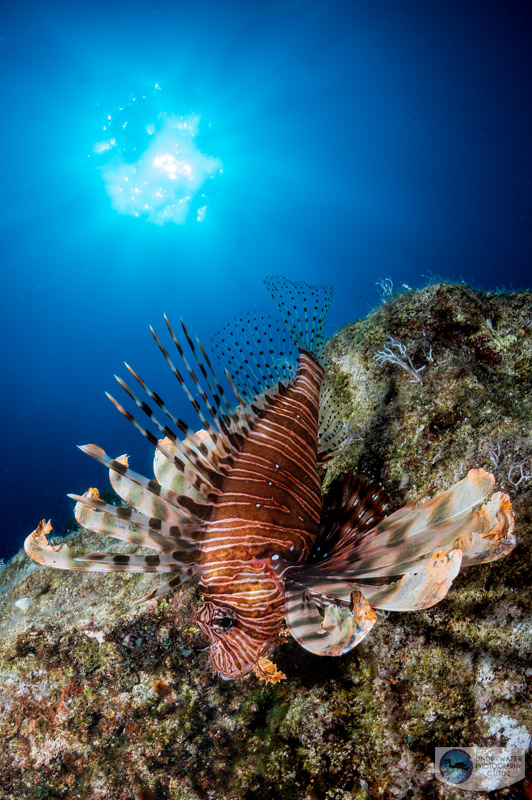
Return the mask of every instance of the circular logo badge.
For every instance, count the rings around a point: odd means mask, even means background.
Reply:
[[[460,784],[466,781],[471,775],[473,771],[473,763],[470,755],[465,751],[461,749],[449,749],[441,758],[439,764],[439,769],[442,776],[447,782],[454,784]]]

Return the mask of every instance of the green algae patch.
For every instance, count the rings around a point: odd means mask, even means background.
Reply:
[[[1,570],[0,659],[0,794],[4,799],[119,800],[370,800],[400,798],[480,800],[488,794],[456,791],[434,779],[434,746],[504,745],[511,741],[530,746],[527,687],[532,659],[530,572],[532,474],[532,293],[497,294],[479,292],[465,286],[442,283],[391,297],[367,316],[339,331],[328,343],[331,382],[345,425],[345,439],[328,466],[325,486],[342,471],[359,470],[384,486],[393,509],[444,490],[476,466],[494,473],[497,488],[510,494],[516,515],[517,548],[503,560],[461,571],[443,602],[422,612],[382,615],[360,646],[341,658],[319,658],[301,649],[294,641],[280,641],[272,657],[287,678],[277,685],[265,685],[252,675],[239,682],[223,682],[208,671],[203,641],[192,619],[201,596],[192,587],[138,607],[131,602],[161,584],[163,577],[63,572],[41,568],[19,553]],[[133,550],[82,529],[70,534],[70,543],[88,550]],[[493,800],[523,796],[524,788],[519,786],[493,794]],[[377,356],[388,348],[402,356],[405,366]]]

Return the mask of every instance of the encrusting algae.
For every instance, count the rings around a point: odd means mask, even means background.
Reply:
[[[0,667],[3,716],[0,722],[0,794],[8,800],[42,797],[130,799],[139,796],[178,799],[354,798],[413,797],[473,800],[488,795],[455,790],[436,781],[433,766],[434,747],[517,743],[527,749],[526,677],[531,657],[529,582],[530,506],[532,498],[529,388],[532,372],[530,292],[491,296],[463,286],[441,284],[391,298],[367,317],[339,332],[327,345],[331,406],[350,428],[319,471],[338,502],[344,474],[363,473],[385,488],[393,509],[441,493],[449,484],[482,485],[489,495],[473,511],[478,522],[497,531],[479,540],[468,530],[457,540],[463,564],[468,548],[478,558],[482,543],[513,538],[508,501],[495,495],[511,494],[520,532],[514,553],[496,563],[475,566],[455,577],[447,600],[413,614],[387,613],[356,648],[339,658],[321,658],[278,635],[271,645],[276,668],[265,654],[255,664],[268,677],[288,676],[277,684],[250,680],[224,683],[206,671],[200,649],[205,645],[193,620],[201,607],[202,595],[188,581],[173,594],[136,607],[131,602],[141,594],[158,593],[158,575],[94,575],[37,569],[22,552],[2,570],[3,591],[0,624]],[[416,370],[426,362],[420,383],[397,364],[380,365],[373,357],[390,335],[404,344]],[[313,608],[340,638],[354,608],[331,602],[321,606],[309,592]],[[73,553],[100,548],[107,558],[110,540],[83,528],[67,538]],[[148,551],[126,542],[114,547],[118,554],[146,558]],[[523,786],[492,793],[493,799],[517,797]],[[317,570],[321,558],[315,552],[304,568]],[[101,491],[107,503],[121,509],[121,501]],[[371,583],[373,593],[386,593],[381,580]]]

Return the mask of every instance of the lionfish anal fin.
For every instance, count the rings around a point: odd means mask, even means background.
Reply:
[[[332,482],[323,500],[319,531],[307,564],[322,561],[331,551],[349,543],[354,544],[359,542],[362,535],[380,521],[388,505],[388,498],[382,486],[356,473],[350,473],[340,476]]]

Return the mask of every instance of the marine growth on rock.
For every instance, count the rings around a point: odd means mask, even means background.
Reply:
[[[464,286],[439,284],[395,296],[324,344],[312,337],[313,299],[295,324],[307,338],[302,357],[287,334],[283,352],[275,349],[275,370],[259,361],[232,375],[232,390],[198,343],[186,336],[185,367],[172,366],[188,385],[195,374],[213,411],[202,405],[199,432],[166,430],[156,439],[155,481],[135,476],[123,458],[109,459],[93,445],[89,453],[106,462],[121,499],[102,489],[75,496],[81,528],[65,540],[48,541],[46,524],[29,540],[28,549],[42,561],[81,570],[76,574],[37,567],[21,551],[3,570],[0,627],[0,688],[2,695],[0,782],[2,797],[24,800],[38,796],[74,798],[313,798],[469,797],[435,781],[434,746],[531,745],[526,729],[526,676],[530,661],[529,565],[531,480],[530,389],[532,365],[530,293],[485,294]],[[272,550],[246,548],[242,586],[250,592],[257,577],[279,588],[271,629],[238,672],[247,679],[223,683],[227,661],[204,660],[205,626],[211,626],[210,646],[237,630],[239,605],[202,583],[204,530],[199,508],[224,498],[224,482],[259,425],[275,427],[283,398],[298,404],[291,391],[306,370],[320,378],[318,412],[302,399],[300,415],[316,426],[313,528],[305,524],[304,544],[292,560],[288,536]],[[423,378],[418,381],[400,364],[373,357],[394,342],[403,344],[403,356]],[[279,281],[286,309],[303,308],[295,286]],[[148,394],[151,422],[166,411],[140,377],[130,372]],[[275,501],[263,486],[245,521],[257,522],[263,503]],[[259,475],[265,487],[286,464],[277,459]],[[172,566],[165,596],[161,594],[160,566]],[[144,575],[93,574],[100,567],[126,573],[135,565]],[[181,532],[168,549],[172,513]],[[513,513],[517,519],[517,545],[513,549]],[[133,605],[140,595],[151,596],[151,603]],[[277,450],[287,459],[295,443]],[[297,519],[297,504],[285,513]],[[184,470],[175,462],[185,454]]]

